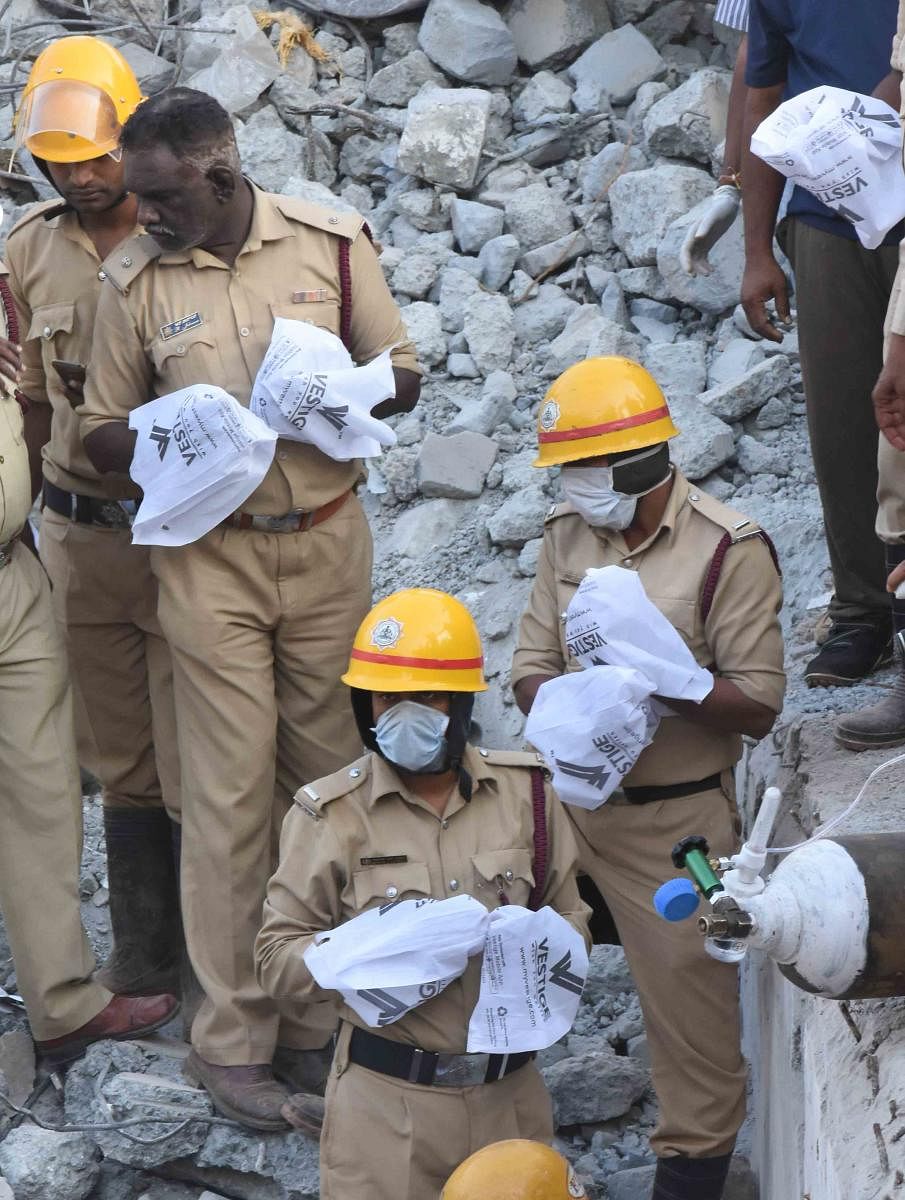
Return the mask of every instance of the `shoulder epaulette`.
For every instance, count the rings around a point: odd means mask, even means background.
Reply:
[[[160,246],[148,234],[135,234],[119,246],[103,261],[102,268],[106,277],[121,294],[127,295],[132,283],[148,265],[159,257],[162,252]]]
[[[357,213],[341,211],[298,198],[274,194],[273,199],[276,207],[288,219],[302,223],[346,239],[353,240],[358,237],[365,224],[364,217]]]
[[[551,505],[546,511],[544,520],[545,524],[550,523],[561,517],[569,515],[577,515],[576,511],[569,502],[561,502]]]
[[[479,748],[478,753],[484,761],[495,766],[529,768],[544,767],[544,762],[543,756],[536,752],[489,749]]]
[[[762,529],[758,522],[729,507],[703,491],[692,488],[688,496],[688,500],[693,509],[724,531],[729,534],[733,543],[755,536],[761,536]]]
[[[294,796],[294,803],[315,819],[319,819],[324,806],[334,800],[352,792],[364,784],[370,776],[370,766],[371,756],[367,754],[341,770],[301,787]]]
[[[37,202],[26,211],[15,223],[7,236],[7,241],[17,233],[40,218],[46,222],[68,211],[70,206],[64,201],[60,199],[53,199],[45,201]]]

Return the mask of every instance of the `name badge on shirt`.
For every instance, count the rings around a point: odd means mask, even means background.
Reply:
[[[394,855],[388,856],[366,857],[360,858],[360,865],[365,867],[400,864],[409,862],[407,855]]]
[[[317,303],[326,302],[327,298],[327,288],[316,288],[318,289],[300,290],[292,292],[292,302],[296,304],[307,303]]]
[[[195,312],[161,327],[160,328],[160,333],[163,339],[166,340],[179,335],[189,330],[200,326],[204,323],[200,312]]]

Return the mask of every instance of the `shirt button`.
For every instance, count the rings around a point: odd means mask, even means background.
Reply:
[[[444,818],[441,822],[441,827],[444,831],[448,828],[449,824],[449,820]]]
[[[124,256],[121,260],[121,266],[124,268],[128,268],[132,266],[133,262],[132,258],[128,256]]]
[[[43,329],[43,336],[46,338],[50,338],[52,331],[50,325],[45,325]]]
[[[511,868],[505,871],[505,877],[508,882],[512,882],[514,878],[514,874]]]
[[[624,565],[628,567],[633,566],[633,561],[631,557],[624,558]]]
[[[248,337],[250,332],[248,327],[241,327],[239,332],[242,337]]]
[[[451,891],[457,891],[460,885],[458,880],[452,878],[449,882],[449,887]]]
[[[102,281],[106,280],[107,276],[106,272],[101,268],[97,273],[98,280]]]
[[[479,753],[482,757],[487,758],[489,753],[487,750],[482,748],[483,749],[479,749]]]
[[[179,345],[176,350],[177,355],[185,355],[186,351],[185,345]]]
[[[353,779],[359,778],[361,774],[361,769],[354,767],[349,769],[349,777]],[[285,457],[285,455],[281,455],[281,457]],[[393,893],[395,895],[395,888]]]
[[[339,223],[339,218],[335,216],[328,217],[328,224],[334,225]]]
[[[393,885],[390,885],[386,888],[385,893],[386,897],[391,899],[396,897],[398,895],[398,891],[397,887]]]

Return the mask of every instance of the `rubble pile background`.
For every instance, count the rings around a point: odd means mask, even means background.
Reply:
[[[177,82],[209,90],[233,114],[245,169],[263,187],[365,214],[427,375],[418,410],[394,421],[399,444],[371,464],[363,500],[375,535],[375,597],[402,586],[435,585],[455,592],[475,613],[484,638],[491,691],[479,699],[477,717],[487,744],[520,745],[522,721],[509,695],[508,671],[517,622],[533,578],[545,514],[558,494],[555,473],[532,469],[537,405],[553,377],[586,355],[624,353],[648,366],[664,388],[682,435],[672,443],[674,459],[699,487],[758,519],[775,539],[784,569],[791,680],[786,713],[819,712],[863,703],[868,688],[807,692],[794,668],[812,649],[812,625],[827,597],[829,577],[806,433],[795,332],[777,346],[754,339],[737,302],[743,259],[740,220],[715,248],[709,278],[688,278],[677,261],[684,233],[718,174],[734,48],[713,25],[713,4],[697,0],[513,0],[504,5],[462,0],[333,0],[264,11],[216,0],[0,0],[0,148],[10,148],[14,94],[47,39],[84,29],[103,32],[124,51],[149,94]],[[0,1167],[17,1199],[179,1200],[220,1194],[257,1200],[306,1200],[317,1196],[316,1148],[299,1135],[256,1135],[223,1125],[145,1126],[128,1132],[157,1140],[146,1146],[113,1133],[58,1134],[25,1123],[0,1143]],[[635,1200],[650,1192],[646,1135],[654,1119],[640,1010],[619,949],[601,947],[574,1033],[542,1056],[565,1148],[598,1197]],[[152,1112],[189,1116],[207,1102],[181,1082],[176,1041],[162,1048],[101,1045],[68,1074],[64,1117],[78,1124]],[[101,954],[109,931],[99,801],[88,797],[83,889],[86,921]],[[33,198],[54,195],[24,154],[1,190],[6,228]],[[0,1069],[18,1075],[20,1101],[31,1088],[21,1021],[1,1010]],[[751,1180],[741,1168],[728,1195],[734,1200],[753,1196]],[[12,966],[0,940],[0,983],[13,989]],[[50,1093],[38,1105],[60,1121],[64,1102]],[[191,1182],[161,1182],[161,1172]]]

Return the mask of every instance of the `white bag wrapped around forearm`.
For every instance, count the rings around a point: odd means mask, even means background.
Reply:
[[[891,228],[905,216],[905,174],[902,169],[902,133],[898,113],[884,101],[835,87],[819,86],[786,101],[761,123],[751,138],[751,152],[852,223],[860,242],[870,250],[879,246]]]
[[[224,390],[212,385],[200,384],[162,396],[131,411],[128,426],[138,434],[129,474],[145,493],[132,527],[132,541],[137,544],[181,546],[198,540],[244,503],[260,484],[273,461],[277,435]]]
[[[539,689],[525,726],[525,737],[539,750],[552,774],[552,783],[560,801],[590,810],[600,807],[619,786],[645,747],[650,744],[659,723],[657,707],[651,698],[653,683],[640,672],[624,667],[597,666],[548,680]]]
[[[469,957],[482,951],[490,917],[485,907],[472,897],[464,895],[443,900],[417,899],[395,902],[369,910],[331,931],[320,933],[304,953],[304,961],[321,989],[338,991],[349,1006],[371,1026],[378,1027],[395,1022],[407,1012],[435,996],[465,971]]]
[[[510,904],[491,913],[482,966],[480,993],[468,1026],[467,1051],[503,1054],[541,1050],[555,1043],[570,1030],[574,1022],[588,970],[588,957],[582,937],[563,917],[547,906],[536,912]]]
[[[307,322],[276,318],[270,345],[255,380],[250,409],[282,437],[311,444],[336,461],[379,456],[384,446],[396,445],[396,435],[389,426],[371,415],[372,407],[395,395],[395,382],[389,349],[364,366],[356,368],[346,347],[334,334]]]
[[[712,674],[697,663],[681,636],[647,596],[640,578],[636,572],[613,565],[589,569],[567,609],[564,635],[570,654],[584,667],[603,663],[634,668],[652,681],[654,693],[660,696],[701,702],[715,685]]]

